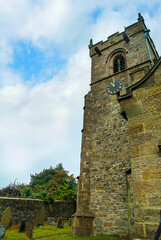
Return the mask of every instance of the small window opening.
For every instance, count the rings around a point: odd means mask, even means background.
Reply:
[[[120,71],[125,69],[125,57],[124,59],[123,55],[118,55],[114,58],[113,65],[113,72],[116,73]]]

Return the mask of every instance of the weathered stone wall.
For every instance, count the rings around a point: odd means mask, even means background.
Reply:
[[[20,223],[21,219],[31,219],[40,211],[42,207],[44,207],[46,211],[46,219],[49,215],[50,217],[61,218],[69,218],[75,213],[76,207],[76,203],[74,202],[62,202],[56,201],[52,204],[45,203],[44,201],[40,200],[28,199],[10,198],[6,198],[0,197],[0,219],[2,215],[2,213],[7,207],[11,207],[12,213],[11,224],[16,224]]]
[[[130,142],[131,162],[132,187],[133,191],[133,212],[135,220],[135,235],[141,237],[149,237],[153,238],[159,224],[160,219],[161,201],[161,151],[158,146],[161,144],[161,66],[159,66],[146,82],[140,86],[140,87],[133,91],[133,97],[125,100],[121,101],[121,108],[126,112],[128,119],[129,138]]]
[[[48,216],[50,215],[51,217],[60,218],[71,218],[71,216],[75,213],[76,209],[76,202],[67,202],[55,201],[54,204],[50,205],[52,204],[46,204],[46,203],[44,204],[46,209],[47,209],[48,215]]]
[[[94,120],[95,130],[93,144],[94,145],[90,171],[90,188],[91,192],[90,199],[90,210],[95,213],[94,226],[94,235],[113,235],[126,236],[128,233],[128,222],[127,199],[127,189],[126,172],[131,168],[128,129],[127,121],[120,115],[120,106],[117,100],[117,95],[108,95],[106,91],[108,80],[92,85],[92,90],[95,104],[94,105]]]
[[[92,133],[94,132],[94,120],[93,122],[94,117],[93,104],[94,104],[92,94],[90,91],[85,97],[84,116],[84,120],[82,134],[81,158],[82,159],[80,169],[80,174],[78,187],[77,196],[77,211],[75,215],[72,228],[73,230],[73,235],[76,236],[80,236],[78,235],[85,236],[92,235],[93,233],[93,219],[94,215],[90,210],[90,171],[91,163],[93,156],[93,151],[92,153],[93,146],[92,141],[93,143],[93,137]]]

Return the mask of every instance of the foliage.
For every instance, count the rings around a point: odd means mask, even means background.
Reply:
[[[0,190],[0,196],[16,197],[25,198],[40,199],[53,204],[54,200],[74,201],[76,198],[76,191],[77,185],[73,175],[68,175],[68,171],[67,171],[63,168],[62,164],[58,164],[55,168],[51,167],[51,165],[49,169],[45,169],[41,172],[37,174],[37,172],[35,175],[31,175],[31,180],[29,185],[21,184],[16,184],[15,182],[4,188]]]
[[[24,184],[17,184],[17,188],[20,189],[20,195],[18,195],[22,198],[29,198],[30,197],[32,193],[32,189],[30,185]]]
[[[58,171],[62,171],[63,172],[68,173],[63,167],[61,163],[59,164],[58,164],[54,169],[51,165],[49,169],[43,169],[43,171],[37,174],[36,172],[35,175],[32,175],[31,173],[30,178],[31,178],[30,183],[31,187],[40,186],[41,186],[48,183],[48,181],[52,180],[56,175]]]
[[[51,165],[49,169],[45,169],[41,172],[39,174],[31,175],[31,179],[30,184],[32,191],[31,197],[34,198],[39,198],[44,200],[50,203],[52,199],[58,200],[73,201],[76,199],[76,191],[77,185],[73,175],[69,176],[67,171],[63,168],[62,164],[58,164],[55,168],[51,167]]]
[[[0,190],[0,196],[3,197],[18,197],[20,195],[20,191],[18,187],[17,187],[15,183],[10,183],[8,186],[1,189]]]
[[[16,186],[20,189],[20,193],[19,197],[24,198],[40,199],[45,201],[46,202],[53,203],[54,201],[54,196],[53,194],[49,192],[39,188],[39,191],[34,191],[34,189],[29,185],[28,185],[21,184]]]
[[[69,176],[66,172],[58,171],[54,178],[47,182],[49,183],[42,185],[44,186],[36,186],[33,190],[33,192],[37,193],[42,191],[46,191],[49,193],[54,195],[54,199],[57,200],[73,201],[76,200],[76,191],[77,185],[73,175]]]

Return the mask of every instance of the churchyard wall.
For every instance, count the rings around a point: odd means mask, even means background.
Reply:
[[[56,201],[52,204],[46,203],[44,201],[36,199],[9,198],[5,197],[0,197],[0,219],[4,210],[8,207],[11,207],[12,213],[11,224],[16,224],[20,223],[22,219],[27,219],[27,220],[31,219],[37,214],[38,214],[42,207],[44,207],[46,212],[46,219],[47,221],[47,217],[60,218],[69,218],[75,213],[76,209],[76,203],[74,202],[65,202]]]

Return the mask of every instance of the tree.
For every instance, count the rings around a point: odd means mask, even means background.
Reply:
[[[48,169],[43,170],[40,174],[32,175],[32,185],[33,193],[35,194],[48,193],[48,195],[53,196],[55,200],[59,200],[72,201],[76,200],[76,194],[77,186],[76,181],[73,175],[68,175],[68,172],[63,168],[62,164],[58,164],[54,169],[51,167]],[[47,174],[50,173],[50,176],[47,177],[46,174]]]
[[[36,186],[41,186],[48,183],[49,181],[53,179],[53,177],[55,177],[58,171],[61,171],[65,173],[68,173],[63,167],[61,162],[60,164],[58,164],[54,169],[51,165],[49,169],[43,169],[43,171],[41,171],[41,172],[37,174],[36,172],[35,175],[30,175],[31,180],[30,181],[30,185],[32,188]]]
[[[77,185],[75,180],[73,176],[74,175],[70,175],[70,177],[67,173],[60,171],[58,171],[55,177],[56,178],[51,179],[45,186],[47,191],[54,194],[54,196],[55,200],[59,200],[72,201],[76,200],[76,193]]]

